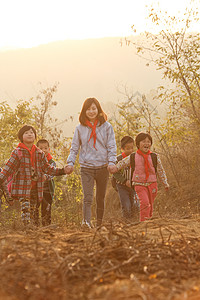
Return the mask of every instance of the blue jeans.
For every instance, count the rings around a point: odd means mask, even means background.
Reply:
[[[85,222],[86,220],[89,224],[91,220],[91,208],[93,199],[94,189],[94,184],[96,181],[96,209],[97,225],[101,225],[102,219],[103,219],[104,209],[104,202],[105,198],[106,190],[109,174],[107,168],[108,167],[104,167],[96,169],[88,168],[83,168],[82,166],[81,171],[81,177],[83,193],[84,197],[83,202],[83,217]]]
[[[131,188],[121,184],[117,184],[117,188],[121,204],[123,217],[127,219],[131,219],[134,221],[138,221],[139,219],[139,200],[135,191]]]

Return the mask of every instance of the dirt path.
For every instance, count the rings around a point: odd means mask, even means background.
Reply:
[[[184,299],[195,300],[200,299],[200,217],[175,220],[169,219],[156,219],[143,223],[128,225],[117,222],[108,222],[99,230],[82,230],[76,227],[69,228],[53,226],[36,230],[2,232],[0,238],[0,299],[7,300],[22,300],[26,299],[37,300],[62,300],[66,299],[93,300],[97,299],[112,300],[128,299],[135,300],[180,300]]]

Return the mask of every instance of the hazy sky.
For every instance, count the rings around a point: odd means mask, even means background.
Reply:
[[[158,1],[146,0],[4,0],[0,2],[0,10],[1,14],[0,21],[1,34],[0,43],[0,49],[12,47],[31,47],[57,40],[95,38],[110,36],[126,36],[134,33],[130,28],[134,23],[140,31],[147,30],[145,17],[147,16],[147,5],[154,4],[157,8],[157,4],[162,10],[166,10],[171,14],[177,14],[178,11],[183,11],[184,8],[189,5],[190,0],[162,0]],[[197,4],[200,8],[200,0],[195,0],[195,7]]]

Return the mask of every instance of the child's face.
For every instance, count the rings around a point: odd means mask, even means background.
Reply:
[[[124,148],[122,149],[126,156],[128,156],[133,152],[134,144],[132,141],[131,143],[129,143],[125,144]]]
[[[150,150],[151,146],[151,142],[147,136],[144,140],[140,141],[139,145],[139,149],[144,153],[146,153]]]
[[[47,143],[39,143],[38,147],[45,153],[45,156],[47,156],[50,151],[50,149]]]
[[[96,103],[92,103],[90,107],[86,110],[86,117],[87,117],[89,121],[94,122],[98,114],[98,110],[96,105],[94,104]]]
[[[23,139],[23,143],[26,144],[33,144],[35,140],[36,136],[35,138],[35,134],[32,129],[28,129],[30,130],[25,131],[22,138]]]

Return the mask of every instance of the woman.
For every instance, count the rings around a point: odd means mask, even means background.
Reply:
[[[92,227],[91,220],[91,207],[93,199],[93,194],[94,184],[96,181],[96,202],[97,208],[96,212],[97,222],[97,226],[100,226],[102,222],[104,211],[104,201],[109,174],[115,165],[116,159],[116,145],[114,132],[110,123],[106,121],[107,117],[103,111],[100,104],[96,98],[87,98],[83,104],[79,119],[80,124],[76,127],[72,142],[69,156],[67,160],[67,166],[66,171],[68,175],[73,172],[75,160],[80,149],[79,160],[81,168],[81,177],[83,193],[84,197],[83,202],[83,220],[82,224],[90,228]]]

